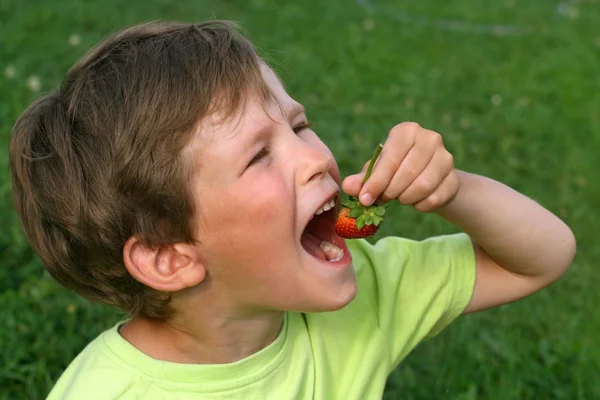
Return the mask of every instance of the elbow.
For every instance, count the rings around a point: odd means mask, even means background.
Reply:
[[[569,267],[571,266],[576,254],[576,238],[572,230],[568,226],[564,225],[564,229],[560,235],[560,242],[558,245],[560,249],[557,253],[551,281],[553,282],[557,280],[568,271]]]
[[[568,233],[564,241],[566,250],[565,251],[566,255],[565,266],[563,273],[567,270],[572,263],[576,255],[577,247],[575,235],[571,229],[567,228]]]

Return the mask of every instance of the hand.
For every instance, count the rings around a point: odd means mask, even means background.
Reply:
[[[378,159],[367,182],[363,183],[369,162],[365,163],[361,173],[349,176],[343,181],[342,188],[350,196],[357,196],[363,205],[371,205],[376,199],[378,203],[384,203],[394,199],[405,205],[411,205],[419,211],[430,212],[451,202],[457,195],[460,185],[459,179],[455,170],[453,157],[444,147],[441,135],[433,131],[422,128],[418,123],[406,122],[395,126],[390,132]]]

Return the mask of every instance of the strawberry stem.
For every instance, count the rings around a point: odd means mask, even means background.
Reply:
[[[371,174],[374,165],[383,148],[383,144],[379,144],[376,149],[370,161],[365,177],[363,181],[363,184],[367,181]]]

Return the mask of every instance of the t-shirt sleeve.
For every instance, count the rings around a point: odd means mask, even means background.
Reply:
[[[380,240],[373,245],[364,240],[356,240],[349,244],[352,253],[357,275],[359,295],[368,297],[378,322],[378,328],[389,347],[391,369],[395,368],[400,362],[419,342],[435,336],[462,313],[472,297],[475,280],[475,257],[473,245],[468,235],[462,233],[439,236],[420,241],[396,237],[388,237]]]

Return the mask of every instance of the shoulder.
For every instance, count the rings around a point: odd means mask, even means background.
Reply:
[[[101,334],[84,348],[68,366],[59,378],[48,396],[47,400],[69,400],[74,399],[103,400],[127,398],[127,393],[132,391],[141,376],[114,357],[105,341],[105,337],[113,328]]]
[[[387,237],[372,244],[364,240],[349,242],[357,277],[358,289],[357,298],[362,299],[362,303],[369,304],[390,355],[390,364],[393,368],[422,340],[435,336],[462,313],[472,296],[476,272],[475,250],[470,237],[463,233],[458,233],[431,237],[423,240],[414,240],[398,237]]]
[[[347,245],[352,255],[355,269],[358,275],[362,275],[366,269],[387,269],[400,270],[419,266],[432,267],[446,263],[449,259],[462,260],[467,263],[474,261],[475,256],[472,242],[467,234],[463,233],[450,234],[430,237],[422,240],[417,240],[394,236],[389,236],[372,243],[364,239],[348,241]]]
[[[348,245],[351,250],[358,283],[358,298],[362,297],[371,304],[381,321],[396,313],[396,309],[410,304],[410,310],[425,313],[438,312],[430,307],[434,304],[442,310],[462,309],[472,295],[476,271],[476,262],[474,246],[469,236],[465,232],[431,237],[423,240],[413,240],[400,237],[386,237],[372,244],[364,240],[353,241]]]

